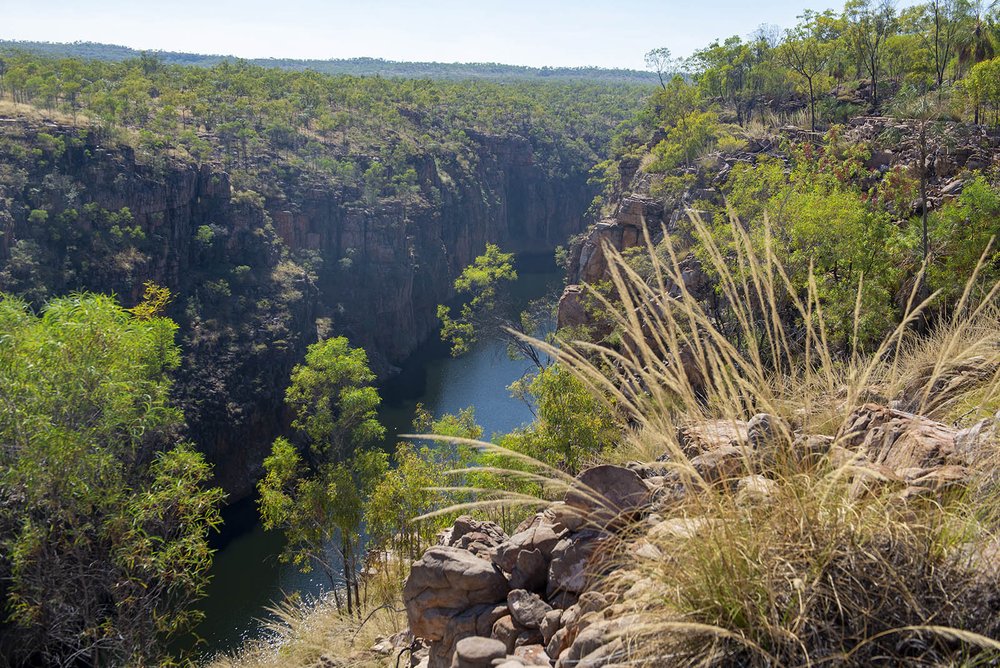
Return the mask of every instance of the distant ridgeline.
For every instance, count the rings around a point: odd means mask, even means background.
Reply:
[[[246,60],[255,65],[298,71],[311,70],[327,74],[440,79],[449,80],[482,79],[502,81],[527,80],[539,81],[554,80],[653,84],[657,82],[656,75],[650,72],[624,69],[610,69],[595,67],[545,67],[539,68],[491,63],[402,62],[374,58],[363,57],[347,59],[307,60],[281,58],[260,58]],[[0,40],[0,52],[19,50],[52,57],[70,57],[118,62],[136,58],[145,53],[152,54],[166,64],[197,66],[211,66],[225,61],[234,62],[239,59],[232,56],[198,54],[164,51],[142,51],[122,46],[88,42],[60,43]]]

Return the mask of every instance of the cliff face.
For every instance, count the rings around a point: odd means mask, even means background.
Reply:
[[[480,149],[473,163],[426,158],[417,165],[419,196],[390,199],[366,198],[356,192],[315,184],[291,172],[276,198],[234,188],[225,171],[177,157],[138,158],[129,147],[96,139],[74,128],[4,119],[0,130],[0,290],[20,294],[38,305],[50,296],[82,289],[116,293],[127,306],[140,300],[145,280],[168,286],[176,296],[168,314],[180,323],[184,359],[175,390],[188,418],[190,436],[215,464],[217,477],[234,499],[248,493],[270,442],[287,421],[281,403],[289,372],[318,335],[343,334],[369,351],[373,369],[383,378],[435,329],[435,306],[450,297],[452,280],[490,241],[517,252],[549,250],[583,228],[583,213],[593,195],[584,172],[556,177],[546,172],[530,143],[521,138],[472,135]]]

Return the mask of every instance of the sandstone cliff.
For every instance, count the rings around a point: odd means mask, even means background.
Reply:
[[[266,448],[283,424],[282,397],[290,369],[317,335],[344,334],[368,350],[373,367],[383,378],[436,328],[435,306],[450,297],[452,280],[490,241],[516,252],[546,252],[583,227],[583,213],[593,195],[583,172],[555,176],[544,169],[534,147],[525,139],[468,133],[479,150],[473,163],[426,157],[413,166],[418,175],[417,192],[409,197],[381,198],[322,182],[289,168],[280,184],[237,187],[220,167],[165,152],[139,155],[129,146],[70,126],[8,118],[0,126],[0,290],[23,295],[38,305],[48,297],[77,290],[114,292],[127,304],[138,302],[147,279],[168,286],[176,296],[168,314],[181,325],[180,338],[185,358],[175,391],[188,416],[189,436],[206,451],[232,501],[249,492]]]

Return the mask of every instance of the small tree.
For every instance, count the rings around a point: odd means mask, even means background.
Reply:
[[[803,17],[804,21],[794,28],[786,32],[785,41],[780,45],[779,53],[784,64],[804,81],[809,100],[811,130],[816,131],[816,88],[818,81],[825,71],[832,55],[832,46],[823,40],[821,25],[814,14],[807,12]]]
[[[212,473],[200,454],[176,438],[184,416],[169,403],[169,372],[179,364],[179,351],[173,340],[176,324],[160,316],[156,304],[147,302],[130,313],[107,296],[80,295],[52,300],[37,317],[23,301],[0,295],[0,499],[0,586],[11,645],[20,648],[15,660],[30,665],[146,665],[162,658],[167,640],[189,629],[200,617],[190,606],[203,595],[212,556],[207,543],[208,530],[218,525],[222,491],[206,486]],[[151,285],[147,297],[154,293],[169,301],[167,291]]]
[[[523,314],[518,320],[509,316],[511,306],[507,297],[507,287],[517,280],[513,253],[503,253],[495,244],[487,244],[485,252],[474,260],[473,264],[465,268],[453,284],[457,295],[471,295],[470,299],[462,306],[458,317],[452,316],[452,309],[446,305],[438,305],[437,315],[442,322],[441,339],[451,344],[451,355],[457,356],[467,353],[483,334],[504,339],[514,357],[520,356],[529,360],[539,368],[543,367],[543,358],[537,350],[514,332],[528,334],[537,321],[531,314]]]
[[[666,82],[670,77],[670,69],[673,62],[671,55],[671,51],[665,47],[660,47],[649,51],[645,54],[644,58],[647,68],[653,71],[657,74],[661,87],[666,91]]]
[[[896,30],[896,14],[893,0],[850,0],[844,9],[849,19],[849,34],[864,67],[871,79],[872,87],[872,109],[878,109],[878,85],[882,69],[882,62],[887,38]]]
[[[376,379],[368,367],[367,355],[363,349],[351,348],[346,337],[335,337],[309,346],[304,363],[294,367],[285,402],[294,412],[293,426],[304,436],[304,447],[297,447],[285,438],[277,438],[264,465],[266,476],[258,485],[260,513],[266,529],[283,529],[288,540],[281,559],[294,563],[306,573],[317,565],[331,581],[338,609],[342,606],[338,585],[343,585],[348,615],[359,609],[360,601],[357,574],[357,556],[364,503],[387,468],[387,457],[379,450],[367,450],[381,441],[385,431],[375,416],[381,398],[371,383]],[[342,568],[340,575],[327,553],[332,544],[338,545]]]

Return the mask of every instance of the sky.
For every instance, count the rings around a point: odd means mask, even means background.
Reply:
[[[455,62],[491,62],[535,66],[597,66],[642,69],[645,51],[666,46],[676,56],[686,56],[717,38],[751,33],[760,23],[791,27],[803,9],[840,9],[843,3],[818,0],[494,0],[485,3],[474,0],[158,0],[0,0],[0,39],[31,40],[58,42],[89,41],[116,44],[141,49],[232,55],[248,58],[277,57],[312,59],[375,57],[393,60]]]

